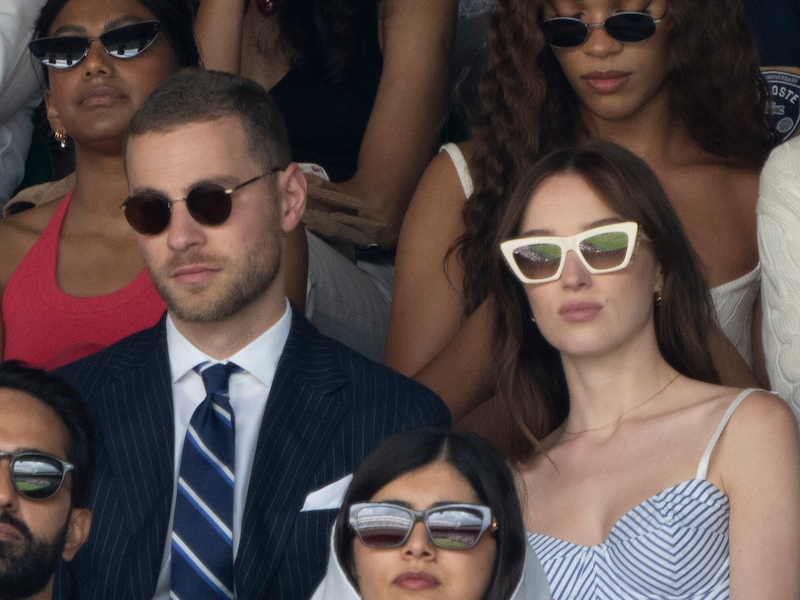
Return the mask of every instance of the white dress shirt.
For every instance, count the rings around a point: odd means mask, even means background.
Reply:
[[[169,316],[165,325],[172,381],[175,441],[175,455],[172,503],[168,532],[155,596],[153,600],[169,600],[171,561],[171,536],[179,469],[186,432],[193,413],[206,397],[205,389],[201,377],[194,369],[200,363],[232,362],[242,368],[244,372],[232,374],[229,383],[229,400],[234,412],[235,430],[235,466],[233,524],[233,550],[235,558],[238,549],[245,502],[260,427],[277,366],[290,332],[292,313],[287,299],[285,313],[273,326],[245,347],[225,361],[214,360],[192,345],[177,329]]]

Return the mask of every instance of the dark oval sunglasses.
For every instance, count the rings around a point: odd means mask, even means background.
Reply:
[[[582,45],[587,39],[591,30],[602,26],[612,38],[625,43],[640,42],[649,38],[656,32],[656,25],[662,21],[665,15],[656,20],[647,14],[639,12],[624,12],[609,16],[604,22],[588,24],[575,18],[567,17],[557,17],[545,20],[541,24],[546,42],[551,46],[562,48],[570,48]]]
[[[50,498],[57,494],[65,480],[66,474],[74,469],[73,465],[49,454],[34,452],[24,452],[16,453],[0,452],[0,459],[9,458],[11,479],[15,489],[23,497],[35,500],[42,500]]]
[[[107,54],[115,58],[124,59],[134,58],[151,46],[156,39],[161,29],[159,21],[144,21],[109,30],[97,37],[67,36],[58,36],[43,38],[31,41],[28,45],[29,49],[34,56],[46,66],[58,69],[65,69],[73,67],[80,63],[88,54],[91,43],[95,40],[99,40]]]
[[[486,531],[496,532],[497,525],[489,507],[469,504],[452,504],[439,506],[423,511],[418,511],[391,503],[371,502],[351,505],[349,516],[349,523],[364,545],[371,548],[390,548],[402,546],[408,539],[415,523],[420,520],[424,523],[431,542],[438,547],[454,550],[468,549],[474,547]]]
[[[226,188],[219,184],[209,183],[201,184],[191,189],[185,198],[173,200],[154,192],[136,194],[128,197],[121,206],[128,222],[136,232],[145,235],[157,235],[166,230],[169,225],[173,202],[185,201],[189,212],[193,219],[204,226],[217,226],[222,224],[229,218],[232,208],[232,196],[234,192],[262,178],[282,170],[284,168],[274,168],[231,188]]]

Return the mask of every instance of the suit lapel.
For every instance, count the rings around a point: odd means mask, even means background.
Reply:
[[[163,318],[161,323],[144,334],[141,341],[116,357],[115,364],[119,366],[117,377],[113,377],[96,394],[95,408],[103,443],[107,447],[114,488],[132,534],[128,551],[130,556],[150,557],[148,570],[138,571],[137,581],[131,581],[131,589],[155,589],[155,582],[159,572],[167,530],[172,496],[174,435],[171,382]],[[153,582],[141,582],[142,571],[154,576]],[[113,373],[114,364],[108,367]]]
[[[330,439],[349,408],[348,403],[334,393],[348,382],[326,344],[320,344],[319,335],[306,320],[295,312],[289,337],[277,369],[261,426],[247,496],[235,571],[238,599],[245,600],[262,597],[278,565],[298,514],[312,485],[312,477],[329,445]]]

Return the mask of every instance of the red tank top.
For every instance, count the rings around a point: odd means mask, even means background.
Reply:
[[[110,294],[92,297],[76,297],[66,294],[58,287],[56,277],[57,246],[61,227],[72,196],[71,190],[61,201],[45,230],[11,275],[2,297],[2,316],[4,332],[3,358],[20,360],[47,369],[52,369],[91,354],[133,333],[155,325],[167,307],[153,285],[145,268],[129,285]]]

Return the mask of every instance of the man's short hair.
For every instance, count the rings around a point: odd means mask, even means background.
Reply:
[[[72,506],[78,508],[84,508],[88,506],[89,493],[95,466],[94,436],[91,418],[87,408],[76,390],[61,379],[38,368],[30,367],[19,361],[9,360],[0,363],[0,389],[9,389],[22,392],[38,399],[52,409],[65,425],[69,435],[66,460],[74,465],[71,494]],[[47,431],[41,435],[48,435]]]
[[[245,133],[248,153],[265,169],[282,168],[292,162],[288,136],[284,122],[274,101],[260,85],[246,78],[222,72],[187,67],[172,76],[152,92],[134,115],[128,129],[128,138],[152,132],[164,133],[172,131],[182,125],[212,121],[228,116],[238,117]]]

